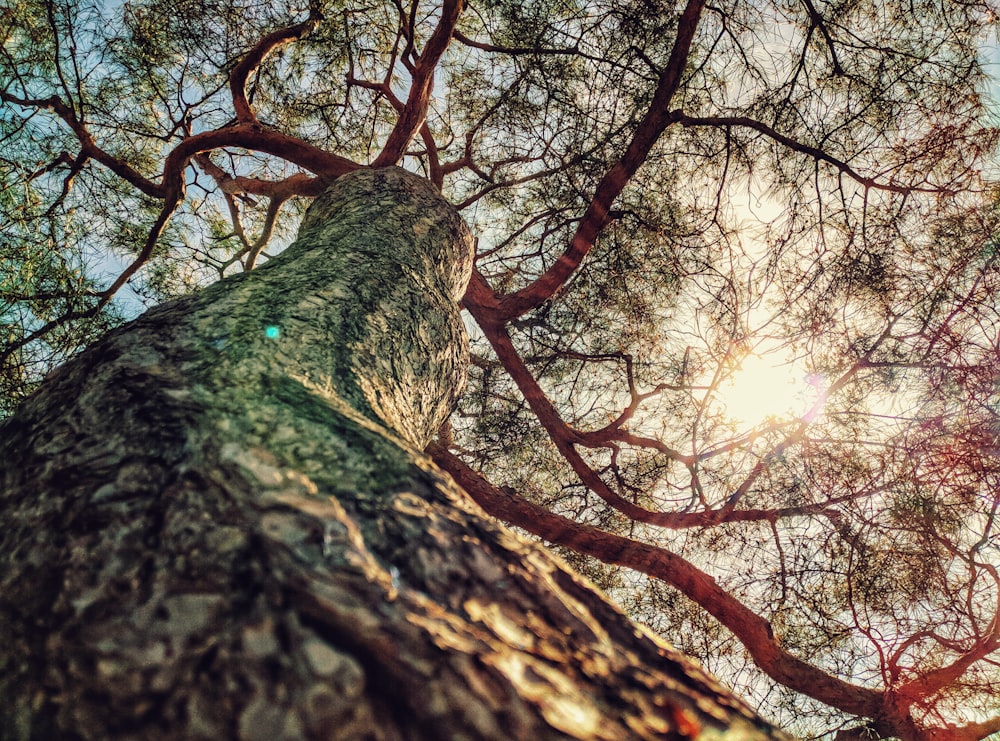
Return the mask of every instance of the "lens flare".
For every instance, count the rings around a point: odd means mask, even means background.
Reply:
[[[821,377],[808,373],[794,362],[772,355],[749,354],[741,362],[737,370],[717,390],[715,399],[728,419],[740,425],[756,426],[766,421],[803,418],[811,422],[820,413],[824,396],[823,392],[825,384]]]

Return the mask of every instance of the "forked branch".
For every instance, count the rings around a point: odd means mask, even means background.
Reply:
[[[164,196],[165,192],[164,186],[151,181],[125,162],[107,152],[98,145],[84,123],[78,117],[72,107],[56,96],[40,99],[25,98],[0,90],[0,101],[28,108],[51,110],[71,129],[79,142],[81,147],[80,155],[98,162],[135,187],[146,195],[159,198]]]
[[[417,135],[426,118],[436,68],[451,39],[454,30],[463,9],[463,0],[444,0],[438,24],[420,55],[411,76],[410,91],[404,107],[382,150],[371,166],[375,168],[387,167],[396,164],[403,156],[412,139]]]
[[[911,186],[882,181],[877,178],[863,175],[846,162],[831,155],[821,148],[803,143],[785,135],[760,121],[745,116],[709,116],[703,117],[689,116],[678,110],[676,121],[685,127],[744,128],[754,130],[789,150],[803,154],[813,159],[830,165],[865,188],[903,194],[918,192],[941,194],[948,194],[947,189],[930,186]]]

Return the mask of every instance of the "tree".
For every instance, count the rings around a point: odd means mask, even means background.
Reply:
[[[472,268],[471,234],[458,215],[425,181],[404,171],[379,169],[344,176],[310,210],[299,238],[279,259],[152,310],[56,372],[3,428],[5,518],[3,587],[0,616],[5,638],[0,720],[4,738],[604,738],[781,737],[684,656],[655,642],[545,553],[492,524],[419,452],[451,411],[468,361],[457,305]]]
[[[1000,579],[995,529],[998,500],[998,340],[995,194],[979,173],[996,140],[984,117],[985,78],[978,51],[998,16],[992,2],[688,2],[662,6],[641,2],[420,4],[142,3],[117,7],[122,24],[106,24],[97,5],[13,2],[4,14],[3,103],[5,253],[3,377],[7,396],[16,402],[47,368],[121,320],[129,294],[151,304],[228,273],[248,271],[286,244],[301,203],[352,171],[400,164],[421,174],[457,208],[477,236],[475,270],[462,302],[473,322],[469,387],[427,450],[487,512],[546,540],[644,619],[741,687],[801,732],[925,738],[981,738],[1000,729],[997,656],[1000,641]],[[761,418],[740,418],[725,402],[746,367],[762,357],[810,376],[798,408],[770,407]]]

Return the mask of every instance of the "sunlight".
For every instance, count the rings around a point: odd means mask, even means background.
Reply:
[[[822,379],[806,372],[798,363],[781,358],[778,354],[760,355],[752,353],[744,358],[733,375],[718,388],[715,397],[727,418],[738,424],[752,427],[770,419],[791,419],[808,415],[810,421],[820,414],[825,385]]]

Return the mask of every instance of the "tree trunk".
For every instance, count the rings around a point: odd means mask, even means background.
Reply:
[[[355,739],[598,739],[706,737],[757,738],[779,735],[695,664],[644,632],[545,551],[493,523],[420,452],[447,416],[462,385],[468,354],[456,304],[471,271],[471,237],[458,215],[422,180],[397,169],[361,171],[342,177],[314,203],[293,246],[263,267],[151,310],[54,373],[41,391],[0,427],[0,735],[5,739]]]

